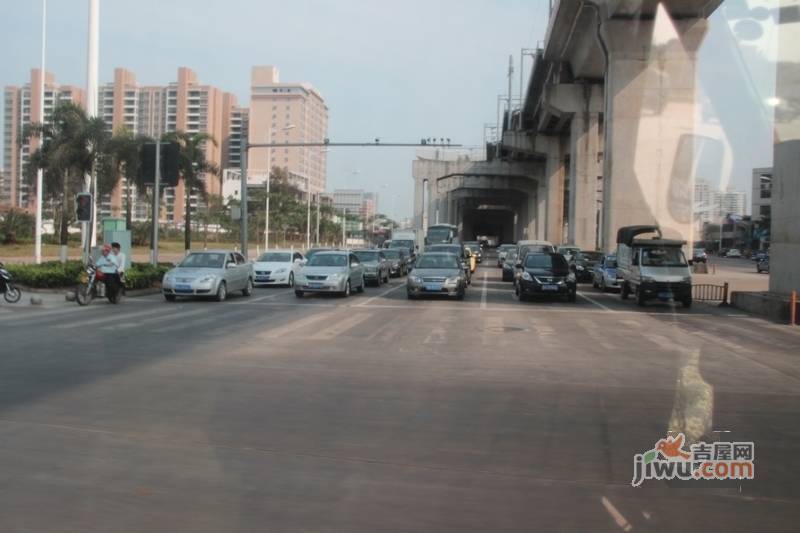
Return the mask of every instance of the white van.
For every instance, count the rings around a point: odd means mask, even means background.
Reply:
[[[663,239],[659,226],[642,225],[619,228],[617,236],[617,272],[622,278],[620,295],[623,300],[634,294],[639,305],[644,306],[647,300],[654,299],[665,301],[672,299],[681,302],[686,309],[692,305],[692,280],[688,263],[681,248],[687,243],[680,240]],[[640,235],[650,233],[655,235],[651,238],[635,238]]]

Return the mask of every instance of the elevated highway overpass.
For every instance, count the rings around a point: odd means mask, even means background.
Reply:
[[[504,115],[501,140],[487,149],[488,161],[444,161],[419,158],[412,165],[415,184],[415,221],[419,227],[437,221],[459,224],[465,239],[475,238],[474,229],[488,225],[499,210],[512,214],[514,238],[543,238],[555,243],[574,243],[585,249],[615,249],[616,229],[624,225],[658,223],[667,235],[692,241],[692,202],[694,171],[703,134],[695,129],[696,93],[696,54],[708,27],[706,19],[719,5],[722,0],[643,0],[559,0],[553,3],[544,46],[536,51],[533,67],[520,108]]]

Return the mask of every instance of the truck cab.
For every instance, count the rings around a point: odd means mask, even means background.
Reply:
[[[665,301],[672,299],[681,302],[686,309],[692,305],[692,279],[688,264],[682,249],[686,242],[681,240],[664,239],[658,226],[643,226],[620,227],[617,237],[617,271],[622,276],[621,289],[621,298],[626,299],[631,295],[635,296],[638,304],[643,307],[648,300],[655,299]],[[639,237],[643,234],[654,234],[649,238]]]

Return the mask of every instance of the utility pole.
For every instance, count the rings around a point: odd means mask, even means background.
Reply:
[[[343,210],[342,234],[342,247],[346,249],[346,227],[347,223],[346,218],[346,207],[344,207]]]
[[[240,180],[240,196],[241,200],[240,213],[240,241],[241,252],[244,257],[248,259],[248,207],[247,172],[247,160],[248,154],[247,141],[245,135],[241,135]]]
[[[40,264],[42,260],[42,220],[43,198],[43,169],[39,168],[37,171],[36,184],[35,228],[35,263]],[[45,58],[46,36],[46,0],[42,1],[42,34],[41,57],[40,86],[40,104],[38,120],[40,124],[44,124],[44,110],[45,100],[44,96],[45,88]],[[40,142],[40,146],[44,139],[42,138]]]
[[[98,107],[97,103],[98,93],[99,35],[99,0],[89,0],[89,26],[87,67],[87,113],[92,119],[98,115]],[[92,247],[96,246],[97,242],[96,228],[97,224],[97,176],[94,161],[90,181],[90,190],[93,196],[92,207],[92,218],[89,229],[89,240]]]

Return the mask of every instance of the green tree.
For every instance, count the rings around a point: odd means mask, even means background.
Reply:
[[[83,189],[84,176],[95,171],[98,181],[98,194],[113,187],[113,183],[110,159],[107,152],[109,136],[105,122],[99,118],[89,118],[82,108],[72,102],[64,102],[56,105],[46,123],[33,123],[26,125],[20,139],[20,146],[33,137],[42,140],[39,146],[30,156],[25,176],[29,183],[35,183],[35,177],[38,169],[43,169],[43,195],[61,201],[58,214],[60,230],[60,244],[66,248],[68,241],[68,228],[75,215],[72,201],[74,194]]]
[[[146,186],[139,171],[141,160],[141,149],[143,144],[154,140],[145,135],[136,135],[125,127],[114,134],[108,145],[108,152],[110,156],[114,180],[112,189],[118,185],[124,177],[127,183],[125,200],[126,204],[126,227],[132,229],[132,208],[131,185],[135,186],[137,193],[141,194],[146,190]]]
[[[220,173],[219,167],[206,159],[205,150],[206,143],[209,142],[216,146],[217,142],[212,135],[205,133],[192,134],[181,131],[175,131],[164,135],[164,141],[176,141],[180,145],[179,174],[184,183],[184,202],[185,206],[184,221],[184,237],[185,251],[189,251],[191,247],[191,204],[190,199],[193,192],[199,194],[204,202],[208,199],[205,183],[205,178],[209,175],[216,178]]]
[[[0,236],[3,244],[16,244],[19,239],[30,239],[33,235],[35,227],[35,217],[24,211],[16,209],[11,209],[0,217]]]

